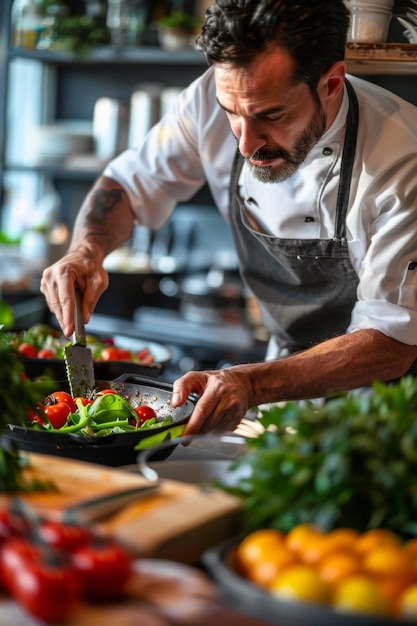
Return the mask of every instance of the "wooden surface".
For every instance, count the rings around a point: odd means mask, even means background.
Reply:
[[[240,501],[219,490],[164,479],[157,490],[142,496],[134,503],[129,504],[96,524],[96,529],[103,534],[113,536],[130,548],[135,555],[173,560],[188,564],[196,563],[204,550],[235,534],[240,511]],[[40,514],[59,518],[68,507],[81,503],[86,499],[113,493],[149,484],[141,475],[89,463],[40,454],[28,454],[31,467],[29,474],[41,479],[54,481],[57,490],[44,493],[36,493],[20,496]]]
[[[346,52],[345,56],[347,60],[370,60],[384,62],[390,61],[413,62],[417,62],[417,44],[389,43],[349,43],[346,47]]]

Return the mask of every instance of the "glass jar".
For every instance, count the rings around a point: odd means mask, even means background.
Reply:
[[[111,33],[111,41],[112,45],[119,47],[140,45],[143,40],[147,24],[149,13],[149,2],[146,0],[108,0],[106,23]]]
[[[40,9],[36,0],[15,0],[12,6],[11,18],[12,20],[12,45],[16,47],[21,47],[27,49],[35,49],[36,47],[41,28],[42,16]]]
[[[371,1],[365,0],[345,0],[345,3],[350,12],[350,24],[347,39],[348,42],[362,43],[383,43],[386,41],[393,12],[394,0],[375,0]]]

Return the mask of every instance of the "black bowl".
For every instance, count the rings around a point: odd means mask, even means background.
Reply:
[[[206,551],[202,557],[202,563],[216,584],[219,594],[225,603],[240,612],[268,624],[283,626],[396,626],[417,626],[417,622],[409,620],[397,620],[386,617],[337,612],[331,608],[309,602],[297,602],[280,600],[261,588],[249,582],[239,575],[235,563],[235,550],[240,539],[234,538]]]
[[[111,386],[127,399],[134,397],[142,397],[146,399],[146,403],[154,408],[161,420],[168,415],[172,415],[173,423],[165,426],[150,428],[141,428],[133,432],[90,437],[74,433],[51,432],[10,424],[2,431],[1,444],[8,449],[14,445],[25,451],[59,456],[113,466],[129,465],[135,463],[139,452],[134,448],[139,445],[145,448],[179,436],[192,413],[196,402],[190,397],[183,406],[172,409],[169,403],[172,392],[172,385],[163,381],[156,381],[151,378],[128,375],[113,381],[96,381],[97,387],[103,389]],[[171,446],[162,452],[160,458],[167,458],[175,448]],[[57,382],[57,388],[66,389],[67,384]]]

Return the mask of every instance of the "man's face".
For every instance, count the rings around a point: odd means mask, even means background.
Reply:
[[[243,69],[220,65],[215,67],[215,75],[218,103],[226,111],[233,133],[238,141],[239,150],[247,161],[255,177],[263,182],[275,182],[287,179],[296,171],[327,128],[327,115],[320,102],[314,99],[306,83],[293,84],[290,80],[294,70],[292,59],[284,49],[274,49],[257,59],[249,68]]]

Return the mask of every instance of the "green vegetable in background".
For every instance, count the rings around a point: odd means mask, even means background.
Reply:
[[[0,327],[0,432],[9,424],[18,424],[23,425],[27,423],[28,411],[34,410],[43,397],[52,390],[52,381],[47,379],[40,381],[34,381],[26,380],[24,375],[23,366],[16,356],[15,352],[9,346]],[[9,449],[0,446],[0,492],[11,493],[18,491],[25,491],[44,488],[45,485],[31,483],[24,479],[22,471],[24,461],[16,446],[11,445]]]
[[[275,527],[285,532],[298,524],[307,522],[319,525],[325,530],[342,526],[348,526],[362,531],[375,527],[385,527],[404,536],[417,535],[417,379],[405,377],[395,384],[374,383],[368,393],[351,393],[329,400],[320,408],[308,402],[302,404],[293,402],[262,411],[260,420],[266,429],[264,433],[248,442],[249,452],[234,462],[235,467],[249,466],[249,477],[240,479],[235,489],[223,487],[226,491],[231,491],[243,499],[245,531],[260,528]]]

